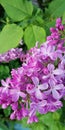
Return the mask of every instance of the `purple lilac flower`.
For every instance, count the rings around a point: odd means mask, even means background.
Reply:
[[[0,63],[3,62],[8,62],[12,60],[14,60],[18,58],[20,58],[24,56],[22,49],[23,48],[12,48],[12,49],[2,54],[0,54]]]
[[[23,62],[21,67],[15,70],[16,69],[12,69],[11,74],[11,78],[7,78],[6,81],[2,80],[1,82],[0,93],[0,104],[4,110],[6,108],[9,106],[11,106],[12,112],[10,116],[10,119],[15,119],[20,120],[25,117],[28,117],[28,119],[27,123],[38,122],[38,117],[37,119],[36,112],[37,112],[41,114],[45,114],[48,112],[53,112],[59,109],[63,106],[61,99],[64,98],[65,94],[65,55],[64,40],[62,40],[62,33],[64,33],[64,26],[63,26],[60,18],[58,18],[56,22],[56,27],[50,29],[51,33],[51,35],[47,37],[47,41],[38,48],[38,46],[37,45],[29,50],[26,55],[22,55],[22,53],[18,53],[19,50],[18,49],[14,50],[12,50],[4,56],[3,55],[3,59],[7,59],[7,61],[8,61],[15,58],[16,57],[20,57],[21,62],[23,58]],[[11,56],[10,55],[10,52],[13,54]],[[13,53],[15,50],[15,54]],[[6,60],[2,60],[0,61],[4,61]],[[57,65],[56,63],[57,61]],[[8,57],[7,56],[10,56]]]

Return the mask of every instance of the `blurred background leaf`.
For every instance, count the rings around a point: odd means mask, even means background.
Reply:
[[[65,10],[65,1],[63,0],[53,0],[49,5],[48,11],[50,15],[50,18],[54,18],[61,17],[63,14]]]

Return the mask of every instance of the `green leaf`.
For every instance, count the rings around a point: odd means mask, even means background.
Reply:
[[[45,24],[44,23],[44,21],[42,17],[38,16],[37,15],[35,19],[36,21],[37,22],[41,25]]]
[[[65,10],[65,0],[53,0],[49,5],[49,9],[48,10],[50,13],[51,17],[56,17],[54,18],[58,17],[61,17],[63,14]]]
[[[32,1],[24,0],[0,0],[2,5],[4,8],[8,16],[14,21],[20,21],[26,18],[31,16],[33,11],[33,6],[31,2]]]
[[[56,20],[51,20],[53,21],[49,21],[45,22],[45,26],[46,34],[49,35],[50,35],[50,29],[51,27],[55,27]]]
[[[62,23],[65,24],[65,13],[64,11],[62,19]]]
[[[0,124],[0,130],[8,130],[8,129],[1,121]]]
[[[44,125],[40,122],[36,123],[32,123],[35,124],[31,127],[32,129],[33,130],[44,130]]]
[[[55,122],[54,123],[50,125],[50,130],[59,130],[59,129]]]
[[[0,65],[0,80],[3,79],[7,79],[5,78],[9,77],[10,73],[9,67],[5,65]]]
[[[29,19],[24,19],[26,20],[21,21],[18,25],[22,27],[22,29],[24,29],[30,24]]]
[[[7,26],[6,24],[0,34],[0,53],[3,53],[7,51],[12,48],[16,47],[20,41],[23,35],[23,31],[21,27],[20,27],[15,24],[7,24]]]
[[[31,124],[28,124],[27,122],[28,118],[24,118],[21,120],[16,122],[22,124],[22,126],[26,128],[27,126],[29,128]]]
[[[37,41],[41,43],[45,41],[46,37],[46,33],[44,29],[41,27],[35,25],[31,25],[27,27],[24,34],[24,40],[29,50],[31,47],[34,47]]]
[[[20,67],[20,63],[19,63],[18,59],[14,60],[13,60],[9,62],[9,66],[10,70],[11,70],[15,68],[15,69]]]
[[[58,112],[54,112],[53,115],[53,119],[55,120],[59,120],[60,118],[60,114]]]
[[[3,130],[1,127],[0,130]]]
[[[26,128],[30,128],[30,130],[40,130],[38,129],[43,130],[44,130],[44,126],[45,127],[43,123],[40,121],[36,123],[36,122],[31,123],[33,124],[27,124],[27,118],[25,118],[21,120],[21,122],[22,126]]]
[[[9,105],[9,107],[3,110],[6,117],[8,117],[10,115],[11,111],[11,107]]]
[[[53,119],[52,118],[52,114],[50,113],[46,113],[48,114],[43,115],[43,120],[42,120],[44,124],[45,124],[50,127],[50,125],[54,123]],[[40,118],[41,118],[41,117],[40,116]]]

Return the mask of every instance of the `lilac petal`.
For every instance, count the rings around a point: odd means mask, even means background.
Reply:
[[[36,77],[32,77],[32,80],[35,86],[38,86],[39,82],[39,79]]]
[[[53,85],[54,87],[56,83],[55,82],[53,79],[49,79],[49,83],[52,88]]]
[[[18,108],[18,102],[14,103],[11,104],[12,110],[16,111]]]
[[[59,92],[58,92],[54,89],[53,88],[52,93],[53,97],[56,99],[60,99],[60,95]]]
[[[62,51],[60,50],[58,50],[54,53],[57,53],[55,54],[57,58],[58,56],[61,60],[62,56]]]
[[[6,81],[2,80],[1,81],[2,86],[6,87],[7,88],[11,86],[9,86],[10,80],[10,78],[7,78]]]
[[[8,84],[3,80],[1,80],[1,84],[5,87],[8,87]]]
[[[20,92],[18,89],[18,91],[14,89],[15,90],[10,90],[10,93],[12,97],[12,101],[16,101],[14,102],[18,101],[19,97],[20,96],[24,98],[26,97],[26,93],[25,95],[24,92]]]
[[[38,104],[37,111],[42,114],[46,113],[45,110],[45,106],[47,105],[47,101],[45,100],[44,100],[39,103]]]
[[[8,79],[7,77],[6,81],[9,85],[11,79],[9,77]]]
[[[62,102],[58,100],[59,101],[57,101],[53,104],[59,108],[63,106]]]
[[[38,88],[41,90],[46,90],[48,88],[48,84],[46,83],[40,85],[38,85]]]
[[[40,99],[44,99],[43,98],[42,92],[38,89],[37,88],[35,94],[36,98]]]
[[[48,90],[44,92],[45,95],[49,95],[51,93],[51,89]]]
[[[35,92],[36,88],[34,85],[30,84],[28,84],[26,90],[27,92],[31,94]]]
[[[45,54],[43,55],[47,54],[46,48],[47,46],[45,43],[44,48],[42,45],[40,49],[42,54]]]
[[[15,90],[10,90],[10,94],[12,98],[12,102],[13,101],[15,102],[18,101],[19,97],[20,96],[18,91],[14,89]]]
[[[12,94],[12,101],[17,102],[19,98],[19,94],[18,96],[15,92],[15,94]]]
[[[59,84],[55,86],[56,91],[57,90],[60,90],[64,88],[64,85],[63,84]]]
[[[24,98],[26,97],[26,94],[24,92],[20,92],[19,95]]]
[[[9,106],[6,104],[2,104],[2,108],[5,109]]]
[[[26,108],[22,107],[22,116],[24,117],[28,116],[28,110]]]
[[[34,115],[34,116],[29,117],[27,123],[28,124],[30,124],[34,122],[38,122],[38,118]]]
[[[54,65],[52,64],[48,64],[48,69],[51,73],[54,69]]]
[[[10,118],[11,120],[15,119],[16,115],[14,111],[10,116]]]
[[[45,75],[41,78],[44,79],[49,78],[50,74],[46,75]]]
[[[57,75],[61,75],[65,73],[64,72],[62,69],[55,69],[53,72],[53,74]]]
[[[47,50],[49,53],[52,49],[52,46],[48,45],[50,46],[47,46]]]
[[[48,103],[46,102],[48,101],[45,100],[41,101],[39,104],[38,102],[38,106],[43,107]]]
[[[31,111],[30,109],[29,117],[33,116],[34,114],[35,116],[36,110],[34,107]]]

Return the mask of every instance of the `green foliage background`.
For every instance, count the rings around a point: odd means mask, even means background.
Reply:
[[[23,40],[24,44],[25,45],[21,46],[24,50],[29,49],[34,46],[37,41],[41,44],[42,43],[46,40],[46,36],[49,35],[50,35],[50,33],[49,29],[55,25],[55,21],[57,17],[61,17],[64,24],[65,24],[64,19],[65,21],[65,0],[47,0],[44,2],[37,0],[39,5],[40,6],[33,5],[31,0],[0,0],[0,53],[4,53],[10,49],[14,47],[14,48],[19,46],[19,43],[21,39]],[[6,130],[11,129],[9,130],[14,130],[14,124],[19,123],[26,127],[30,128],[32,130],[65,130],[65,101],[63,101],[63,105],[62,109],[57,111],[53,113],[49,113],[45,115],[39,115],[37,112],[37,114],[39,118],[39,122],[38,123],[34,123],[30,125],[29,125],[26,123],[27,119],[24,119],[20,121],[11,121],[9,120],[9,116],[11,112],[11,108],[9,107],[3,111],[0,106],[0,130]],[[18,59],[14,61],[10,61],[9,63],[0,63],[0,80],[3,79],[5,79],[10,76],[10,72],[12,68],[16,68],[20,66],[21,64],[19,60],[20,59]]]

